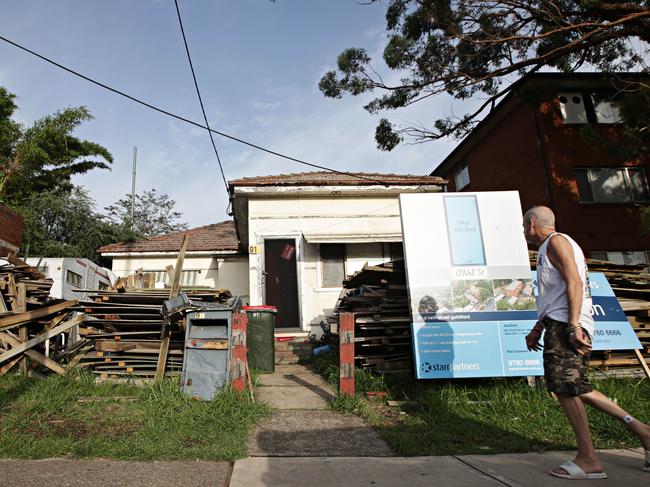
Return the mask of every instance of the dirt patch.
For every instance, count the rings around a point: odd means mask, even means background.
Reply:
[[[186,437],[182,441],[182,445],[186,448],[191,448],[197,446],[204,446],[208,444],[208,441],[204,440]]]
[[[80,440],[91,437],[117,438],[129,435],[142,428],[143,422],[139,419],[131,419],[120,422],[115,421],[115,418],[92,418],[92,419],[73,417],[60,418],[48,416],[41,416],[32,418],[26,422],[13,428],[13,433],[29,435],[39,438],[52,437],[69,437]]]

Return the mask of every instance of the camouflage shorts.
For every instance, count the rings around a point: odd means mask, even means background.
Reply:
[[[580,356],[569,342],[568,324],[545,317],[544,322],[545,327],[543,359],[545,380],[548,390],[556,393],[574,396],[588,393],[593,390],[587,376],[590,353]],[[592,341],[588,333],[583,329],[586,339]]]

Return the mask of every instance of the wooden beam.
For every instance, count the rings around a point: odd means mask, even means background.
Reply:
[[[635,348],[635,353],[645,373],[647,378],[650,379],[650,369],[647,364],[640,350],[636,349]]]
[[[9,311],[7,307],[1,291],[0,292],[0,313],[7,312]]]
[[[62,375],[66,373],[66,370],[55,361],[34,350],[26,350],[25,354],[33,360],[41,364],[55,372]],[[1,333],[0,331],[0,339],[12,345],[12,347],[18,346],[24,343],[24,340],[16,338],[7,332]]]
[[[8,329],[30,321],[43,318],[78,304],[76,300],[70,300],[53,305],[5,317],[0,319],[0,332]]]
[[[176,297],[180,294],[180,283],[185,253],[189,242],[189,237],[186,232],[177,258],[170,294],[170,299]],[[164,322],[163,327],[162,338],[156,371],[154,379],[158,380],[165,376],[164,375],[169,348],[170,336],[170,332],[168,324]]]
[[[83,321],[83,315],[80,315],[58,326],[51,330],[42,333],[22,344],[4,353],[0,354],[0,364],[18,355],[40,343],[50,338],[68,330]]]
[[[16,286],[16,310],[22,313],[27,312],[26,303],[26,287],[24,283],[18,283]],[[26,357],[22,357],[19,363],[19,368],[21,376],[27,377],[29,373],[29,364]],[[27,326],[23,324],[18,331],[18,337],[22,343],[26,342],[29,338]]]

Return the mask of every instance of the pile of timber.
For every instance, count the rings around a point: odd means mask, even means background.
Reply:
[[[412,370],[412,358],[411,323],[409,308],[409,303],[403,261],[395,261],[376,266],[366,266],[343,282],[344,288],[335,307],[335,312],[327,318],[333,333],[337,333],[338,316],[341,311],[355,313],[355,361],[357,366],[379,372],[392,372]]]
[[[336,335],[340,311],[355,313],[355,363],[359,367],[379,372],[412,371],[412,360],[411,321],[404,265],[403,261],[394,261],[374,266],[366,266],[343,282],[344,287],[333,312],[327,319],[332,331]],[[646,273],[644,265],[619,265],[610,262],[588,259],[587,263],[591,272],[603,272],[608,280],[627,317],[643,346],[642,359],[646,364],[650,364],[650,274]],[[634,375],[643,374],[639,358],[634,351],[599,351],[592,354],[591,365],[599,370],[620,375]],[[535,269],[536,253],[530,252],[531,266]]]
[[[650,364],[650,276],[644,264],[634,265],[621,265],[606,261],[587,259],[588,268],[590,272],[601,272],[605,275],[630,323],[643,347],[640,351],[641,357],[633,351],[593,351],[590,364],[600,371],[622,376],[643,374],[643,363],[645,363],[646,374],[650,374],[647,368]],[[535,269],[536,253],[531,252],[531,267]]]
[[[170,329],[166,330],[162,312],[163,303],[170,298],[170,289],[139,289],[120,292],[115,290],[95,291],[89,296],[90,301],[81,302],[72,309],[84,313],[83,321],[79,331],[82,340],[77,353],[71,362],[76,366],[88,369],[101,379],[129,377],[148,378],[155,378],[165,334],[168,333],[166,360],[164,360],[164,369],[159,365],[165,376],[178,376],[182,370],[184,338],[183,321],[168,324]],[[231,296],[228,290],[208,291],[184,291],[193,303],[225,302]]]
[[[49,303],[50,299],[49,295],[53,282],[34,267],[13,256],[0,258],[0,316],[24,311],[40,307]]]
[[[0,259],[0,376],[17,366],[24,375],[38,374],[38,369],[42,367],[60,374],[65,373],[65,369],[56,360],[69,344],[68,336],[81,321],[80,316],[75,315],[73,308],[77,301],[52,300],[49,295],[53,280],[47,278],[34,267],[13,256]],[[65,338],[58,337],[65,334]]]

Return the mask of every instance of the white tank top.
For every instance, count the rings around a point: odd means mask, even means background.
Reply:
[[[569,319],[568,301],[566,291],[566,284],[561,274],[553,265],[547,255],[547,248],[550,241],[554,236],[559,235],[566,239],[572,246],[575,261],[583,286],[583,298],[580,315],[580,325],[589,332],[590,336],[594,337],[594,323],[592,315],[592,303],[586,263],[583,252],[575,241],[567,235],[559,233],[550,234],[539,249],[537,261],[537,278],[538,294],[536,299],[539,319],[549,317],[555,320],[567,323]]]

